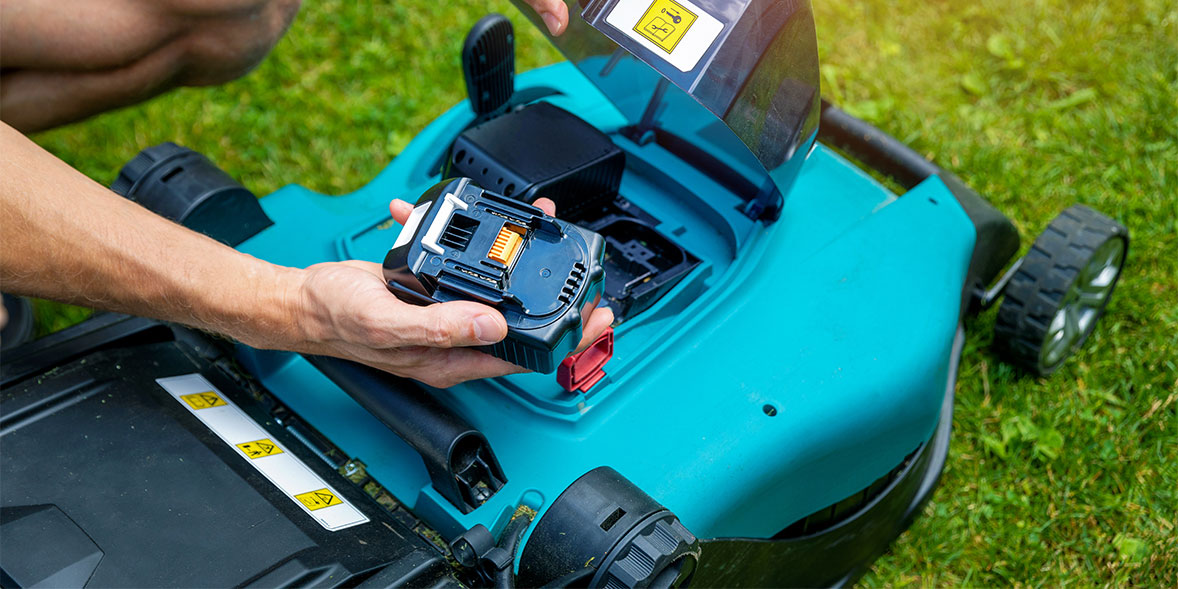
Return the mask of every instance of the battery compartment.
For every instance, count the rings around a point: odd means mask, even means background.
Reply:
[[[637,315],[651,306],[698,264],[698,259],[657,230],[648,222],[636,217],[613,214],[600,219],[584,223],[586,227],[602,235],[606,241],[605,265],[606,275],[603,297],[618,318],[623,319]]]
[[[445,175],[470,177],[483,188],[528,202],[543,196],[556,202],[558,217],[601,234],[606,239],[605,265],[606,275],[602,301],[614,311],[615,325],[630,320],[652,306],[698,265],[700,260],[657,228],[661,222],[619,193],[626,154],[607,136],[575,115],[546,102],[538,102],[500,116],[465,130],[453,143]]]

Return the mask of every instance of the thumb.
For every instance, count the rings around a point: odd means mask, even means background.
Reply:
[[[406,344],[438,348],[473,346],[493,344],[503,339],[507,334],[506,321],[500,313],[491,307],[471,302],[448,302],[432,304],[424,307],[411,307],[402,326],[402,338]]]

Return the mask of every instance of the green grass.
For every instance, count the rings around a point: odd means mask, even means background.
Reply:
[[[924,515],[863,580],[863,585],[1118,585],[1178,586],[1178,353],[1178,11],[1171,0],[1090,1],[1034,0],[923,1],[837,0],[816,5],[825,95],[951,168],[1016,221],[1027,243],[1068,204],[1082,202],[1118,218],[1129,227],[1133,238],[1126,273],[1105,319],[1084,350],[1051,379],[1023,377],[988,352],[994,311],[972,322],[958,389],[952,451],[942,483]],[[179,90],[155,101],[35,137],[40,143],[97,180],[110,183],[121,164],[145,146],[171,139],[204,152],[261,195],[295,181],[325,192],[345,192],[368,182],[427,122],[464,97],[457,56],[465,29],[490,8],[509,14],[518,26],[522,70],[553,61],[557,56],[507,3],[347,2],[309,2],[289,34],[266,62],[248,77],[220,88]],[[41,330],[78,319],[43,305]]]

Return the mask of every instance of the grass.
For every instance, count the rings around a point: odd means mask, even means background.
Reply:
[[[875,566],[862,585],[1178,586],[1178,353],[1178,12],[1172,1],[950,0],[828,0],[816,6],[825,95],[948,166],[1014,219],[1028,243],[1058,211],[1077,201],[1101,210],[1129,225],[1133,240],[1125,276],[1103,322],[1084,350],[1051,379],[1028,378],[998,361],[988,350],[994,311],[973,321],[960,377],[951,454],[941,485],[923,516]],[[121,164],[147,145],[170,140],[201,150],[261,195],[295,181],[325,192],[345,192],[366,183],[429,121],[464,96],[458,68],[460,43],[466,28],[489,9],[508,13],[518,26],[521,70],[559,58],[507,3],[349,2],[310,2],[272,56],[250,76],[220,88],[180,90],[146,104],[35,137],[38,142],[99,181],[110,183]],[[41,331],[77,321],[80,311],[42,304]]]

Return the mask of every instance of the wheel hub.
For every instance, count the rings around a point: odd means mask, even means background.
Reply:
[[[1041,360],[1043,365],[1052,366],[1061,361],[1088,334],[1109,298],[1121,269],[1125,251],[1124,240],[1115,238],[1108,240],[1098,248],[1088,263],[1081,271],[1065,295],[1047,330],[1046,339],[1041,349]]]

